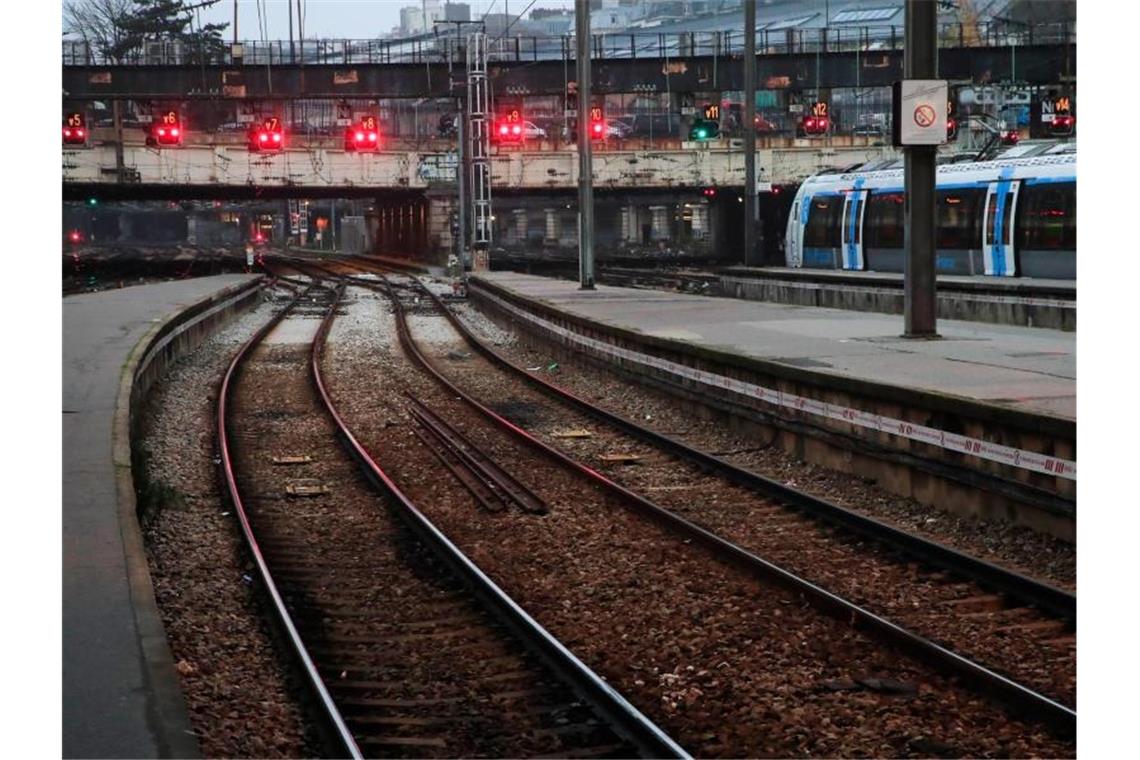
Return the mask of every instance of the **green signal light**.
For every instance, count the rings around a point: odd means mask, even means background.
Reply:
[[[92,206],[96,206],[98,205],[98,201],[96,198],[92,197],[87,200],[87,205]]]
[[[697,138],[702,140],[707,138],[708,134],[707,130],[702,128],[697,131]]]

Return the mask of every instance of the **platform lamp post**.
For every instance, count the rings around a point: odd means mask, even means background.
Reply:
[[[906,249],[904,271],[904,338],[937,338],[936,323],[935,238],[935,190],[937,145],[912,145],[904,146],[904,175],[905,193],[904,244]],[[929,0],[905,0],[904,80],[933,80],[937,74],[937,58],[936,35],[937,5]],[[909,113],[898,113],[897,118],[911,118]]]
[[[592,153],[591,137],[589,133],[589,119],[584,118],[591,104],[590,15],[589,0],[575,0],[576,44],[576,72],[578,91],[577,145],[579,161],[578,201],[579,205],[578,227],[579,237],[580,290],[593,290],[595,286],[593,247],[593,230]]]

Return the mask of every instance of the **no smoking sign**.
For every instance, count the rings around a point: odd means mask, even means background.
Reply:
[[[913,117],[916,124],[920,127],[928,127],[933,124],[937,117],[935,109],[929,105],[923,104],[915,108]]]
[[[939,145],[947,140],[946,109],[948,86],[944,80],[905,80],[896,84],[894,90],[894,101],[895,145]]]

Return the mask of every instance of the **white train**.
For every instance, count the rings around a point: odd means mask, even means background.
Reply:
[[[936,181],[937,229],[936,268],[942,274],[1013,276],[1076,279],[1076,157],[1071,144],[1055,146],[1032,157],[1017,157],[1017,150],[987,162],[944,164],[938,167]],[[804,181],[794,198],[786,229],[785,258],[789,267],[901,272],[904,264],[904,179],[901,159],[888,167],[814,176]]]

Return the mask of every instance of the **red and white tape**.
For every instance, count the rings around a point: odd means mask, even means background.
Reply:
[[[485,297],[510,313],[533,324],[550,333],[603,357],[616,358],[648,367],[712,387],[725,390],[769,404],[882,432],[1022,469],[1076,481],[1076,462],[965,436],[865,411],[797,395],[694,368],[655,356],[617,346],[575,332],[522,309],[471,283]]]

